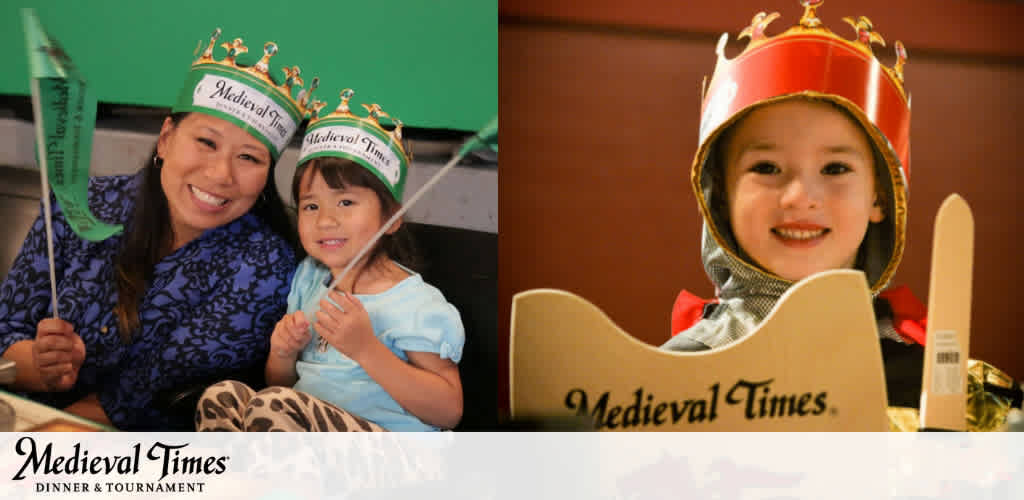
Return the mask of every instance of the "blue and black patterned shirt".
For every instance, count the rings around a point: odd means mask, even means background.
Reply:
[[[285,312],[291,276],[297,263],[293,249],[256,216],[249,213],[224,226],[210,230],[162,259],[156,266],[154,276],[139,304],[141,327],[127,344],[122,342],[115,311],[117,300],[113,261],[121,242],[121,234],[98,243],[80,239],[72,232],[58,206],[54,204],[53,223],[58,302],[61,318],[73,325],[85,344],[86,356],[74,387],[67,392],[31,393],[28,397],[60,408],[94,392],[113,425],[122,430],[191,430],[193,420],[170,415],[153,403],[158,393],[183,389],[200,381],[226,376],[266,359],[272,328]],[[39,320],[52,316],[50,282],[44,221],[38,217],[0,289],[0,354],[15,342],[34,338]],[[126,224],[131,216],[140,175],[91,178],[89,182],[90,209],[98,218],[107,222]]]

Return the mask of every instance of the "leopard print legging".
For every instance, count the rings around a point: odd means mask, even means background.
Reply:
[[[331,404],[302,392],[286,387],[270,387],[259,392],[238,381],[227,380],[208,387],[198,403],[195,418],[197,431],[333,431],[368,432],[385,431],[380,426],[349,413]]]

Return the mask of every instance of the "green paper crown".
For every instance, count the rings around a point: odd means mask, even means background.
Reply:
[[[318,113],[326,104],[317,100],[310,105],[311,118],[304,137],[299,157],[299,165],[314,158],[330,156],[348,159],[368,169],[385,184],[397,201],[401,202],[411,156],[407,153],[402,141],[402,122],[384,112],[378,104],[362,105],[368,112],[368,117],[359,117],[351,113],[348,103],[355,92],[351,89],[345,89],[340,94],[341,101],[338,107],[328,115],[321,117]],[[383,128],[379,121],[380,117],[389,117],[395,128],[390,131]]]
[[[286,79],[279,85],[269,74],[269,60],[279,49],[273,41],[264,44],[264,56],[252,66],[242,66],[236,62],[236,57],[249,51],[240,37],[220,45],[228,51],[226,57],[218,62],[213,57],[214,46],[222,31],[218,27],[212,34],[209,44],[193,64],[172,112],[202,112],[228,121],[241,127],[265,144],[275,160],[280,156],[315,101],[310,99],[312,91],[319,85],[319,78],[313,78],[309,90],[302,88],[304,84],[297,66],[282,68]],[[293,87],[299,87],[298,98],[292,98]]]

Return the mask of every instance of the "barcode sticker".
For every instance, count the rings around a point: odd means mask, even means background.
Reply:
[[[961,348],[955,331],[949,330],[934,331],[934,338],[929,340],[933,345],[933,358],[931,377],[930,392],[937,395],[942,394],[954,394],[961,393],[961,369],[960,358]]]

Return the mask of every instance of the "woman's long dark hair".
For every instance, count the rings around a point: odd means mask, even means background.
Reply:
[[[382,181],[366,168],[350,160],[334,157],[319,157],[297,166],[292,183],[292,199],[298,203],[303,177],[306,171],[310,171],[313,175],[320,174],[327,185],[333,189],[341,189],[347,186],[358,186],[372,189],[380,201],[382,222],[385,222],[399,210],[401,206]],[[384,256],[414,271],[419,270],[421,262],[411,235],[404,224],[391,234],[384,234],[365,258],[366,263],[353,282],[353,286],[364,270],[370,267]]]
[[[170,252],[173,238],[167,197],[163,190],[160,177],[161,159],[156,159],[157,149],[155,145],[153,151],[142,168],[143,172],[136,194],[133,216],[126,225],[119,252],[114,261],[118,299],[116,310],[121,338],[126,343],[130,341],[132,334],[140,327],[139,304],[153,276],[155,265]],[[286,210],[276,187],[275,178],[275,162],[271,161],[267,181],[256,203],[249,211],[261,219],[276,233],[285,239],[293,249],[300,249],[295,230],[291,222],[293,218]],[[169,116],[175,127],[179,125],[189,113],[177,113]]]

